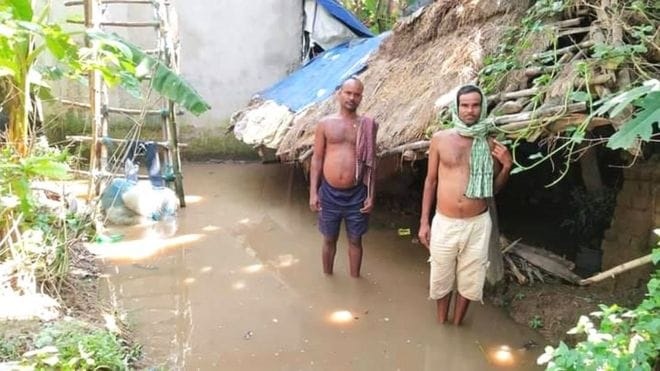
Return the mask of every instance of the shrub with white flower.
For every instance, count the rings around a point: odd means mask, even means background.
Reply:
[[[649,371],[654,370],[660,354],[660,269],[657,269],[648,284],[648,292],[645,299],[637,308],[630,310],[614,305],[610,306],[600,305],[600,311],[589,314],[591,318],[587,316],[580,316],[577,325],[566,333],[570,335],[580,336],[584,339],[571,348],[561,341],[558,347],[547,346],[544,352],[537,360],[538,365],[546,365],[546,370],[557,371],[591,371],[630,370]],[[652,257],[653,263],[657,264],[660,260],[660,248],[656,248],[653,252]],[[656,230],[656,234],[660,235],[660,230]]]

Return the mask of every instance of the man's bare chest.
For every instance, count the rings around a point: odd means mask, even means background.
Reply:
[[[472,144],[472,141],[468,140],[458,140],[445,143],[439,147],[439,158],[441,165],[448,168],[463,167],[469,166],[469,162]]]
[[[333,123],[327,127],[325,132],[326,138],[327,143],[332,144],[355,144],[357,136],[357,128],[352,127],[352,125],[343,123]]]

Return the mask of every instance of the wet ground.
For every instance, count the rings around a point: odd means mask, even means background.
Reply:
[[[534,361],[542,350],[542,340],[530,329],[516,324],[501,310],[489,305],[473,304],[463,326],[439,325],[434,320],[435,304],[427,299],[428,269],[425,250],[411,241],[411,236],[399,237],[396,228],[375,227],[366,235],[362,279],[353,279],[348,275],[346,242],[340,242],[333,276],[323,276],[321,269],[320,242],[315,216],[307,207],[307,192],[299,175],[279,165],[243,164],[199,165],[186,165],[184,171],[188,205],[173,222],[118,231],[125,235],[122,241],[98,246],[107,265],[108,297],[126,310],[149,364],[171,369],[202,370],[443,370],[538,369]],[[531,341],[540,345],[529,350],[524,346]],[[381,213],[375,219],[388,220],[387,214]],[[377,225],[397,225],[395,220]]]

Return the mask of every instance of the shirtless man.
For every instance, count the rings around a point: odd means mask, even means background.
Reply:
[[[470,301],[481,301],[488,261],[488,246],[492,226],[486,199],[501,189],[508,179],[512,163],[512,157],[506,147],[494,140],[488,138],[488,125],[485,121],[487,106],[482,92],[477,86],[465,85],[458,90],[453,107],[453,117],[454,129],[437,132],[431,140],[427,174],[424,187],[419,235],[421,243],[430,250],[430,298],[437,300],[437,318],[440,323],[446,323],[455,281],[457,289],[453,320],[455,325],[460,325],[467,311]],[[436,213],[430,226],[429,221],[432,204],[437,199]]]
[[[319,213],[319,229],[323,236],[322,260],[324,274],[332,275],[341,220],[345,220],[349,246],[350,275],[359,278],[362,258],[362,235],[368,231],[368,214],[372,211],[374,200],[374,176],[375,138],[377,126],[372,119],[357,114],[357,109],[362,99],[363,85],[357,78],[350,78],[343,83],[338,91],[339,112],[325,117],[319,121],[316,127],[310,174],[310,193],[309,202],[311,210]]]

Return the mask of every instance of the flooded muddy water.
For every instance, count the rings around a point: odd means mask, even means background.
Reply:
[[[428,276],[427,253],[420,245],[411,243],[411,236],[399,237],[396,228],[375,227],[365,236],[362,278],[353,280],[348,273],[347,243],[340,239],[333,276],[324,276],[321,267],[321,240],[316,228],[316,216],[308,209],[306,185],[289,168],[277,165],[247,164],[192,165],[184,167],[188,206],[180,211],[177,221],[113,231],[124,235],[123,241],[95,246],[106,265],[107,296],[126,311],[149,364],[170,369],[201,370],[443,370],[539,369],[535,363],[544,343],[531,329],[517,325],[501,310],[489,305],[473,304],[462,327],[435,323],[435,303],[428,300]],[[539,345],[529,351],[525,347],[531,340]]]

